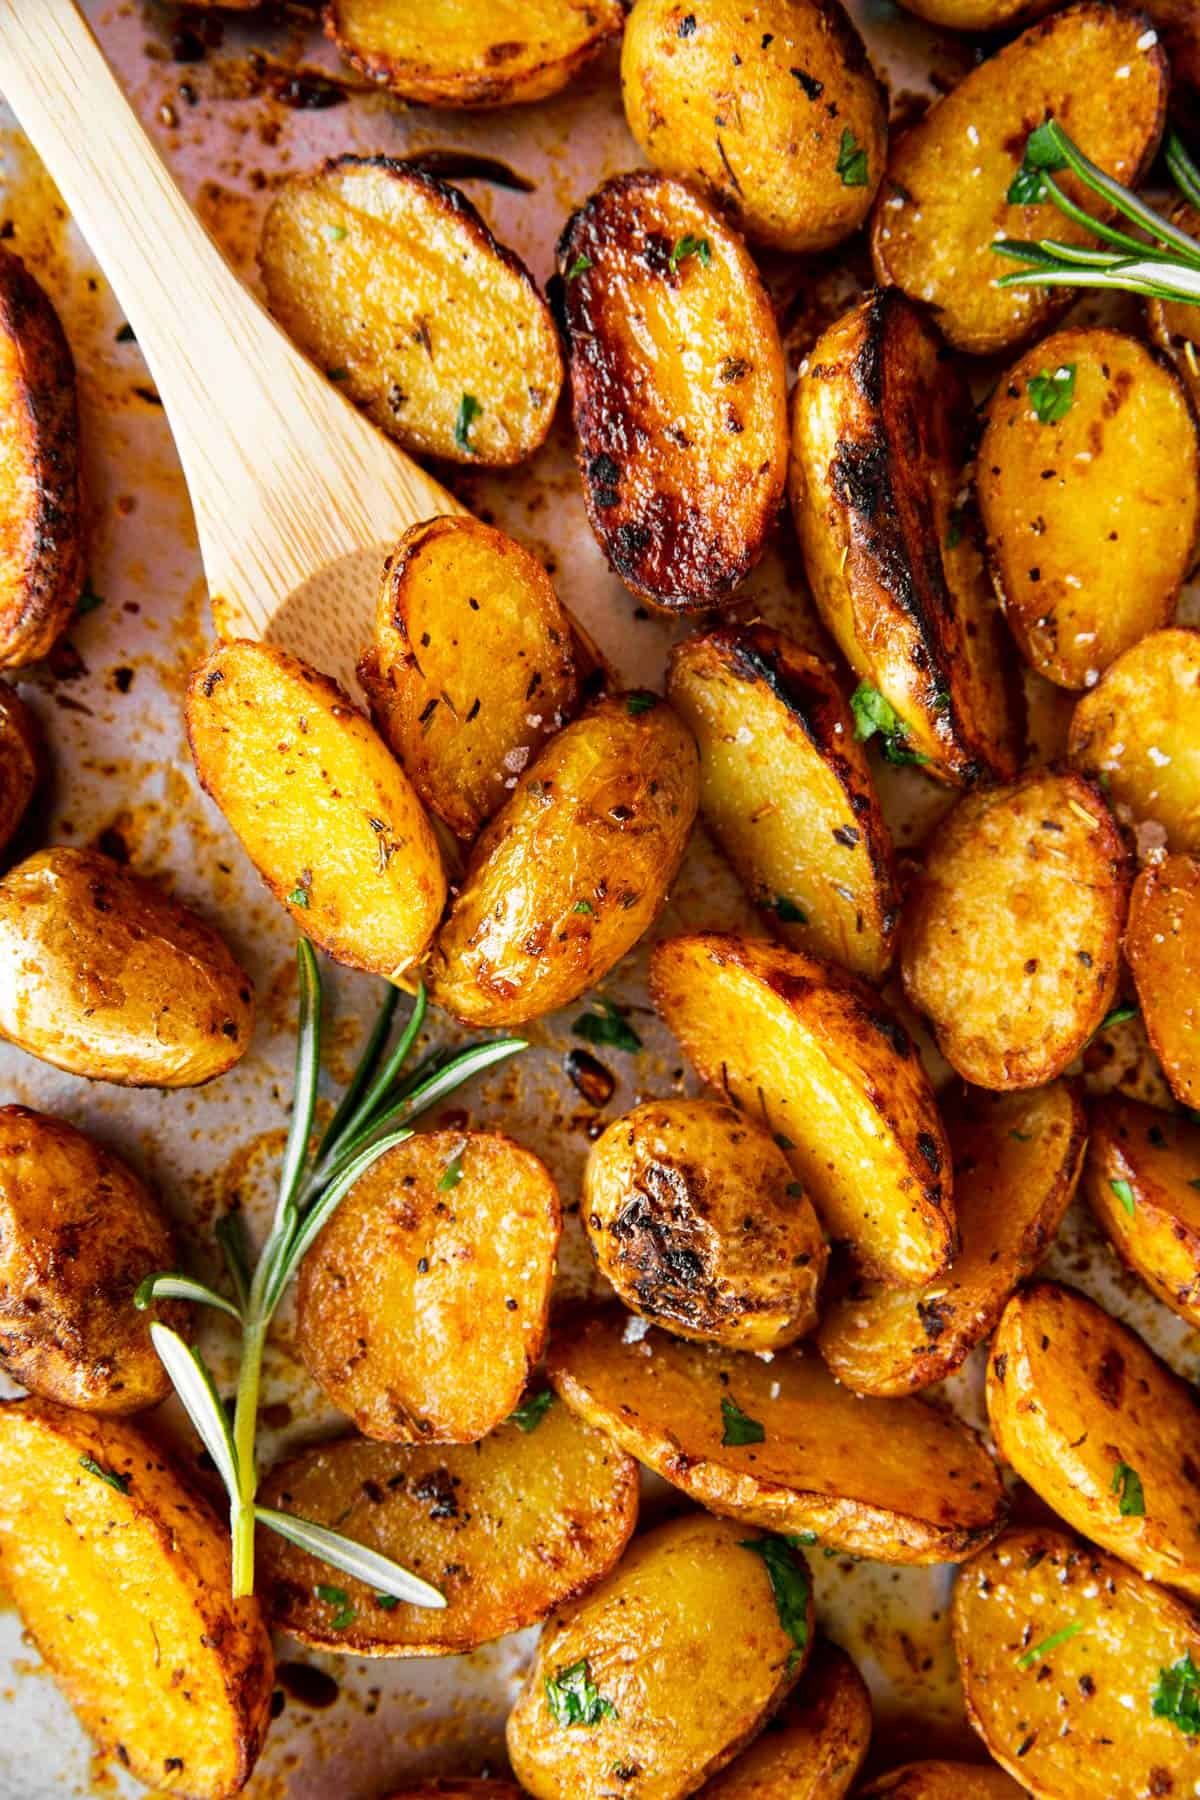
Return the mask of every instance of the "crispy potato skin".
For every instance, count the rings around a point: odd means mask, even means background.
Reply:
[[[432,998],[461,1020],[479,1026],[514,1025],[543,1015],[570,1002],[599,981],[641,937],[661,910],[684,853],[698,804],[698,761],[694,742],[670,707],[641,694],[606,697],[551,739],[519,779],[511,798],[480,835],[435,946],[427,978]]]
[[[700,182],[751,240],[780,250],[803,253],[828,249],[860,227],[869,211],[886,163],[887,123],[885,100],[863,44],[838,0],[708,0],[697,9],[681,0],[636,0],[622,41],[621,84],[628,127],[652,165],[671,175]],[[866,176],[851,183],[839,171],[839,162],[857,150],[866,151]],[[685,17],[696,20],[692,29],[680,29]]]
[[[386,1800],[522,1800],[521,1790],[510,1782],[459,1778],[435,1779],[391,1792]]]
[[[446,1130],[415,1135],[380,1157],[352,1188],[303,1260],[298,1285],[296,1335],[300,1355],[326,1394],[369,1437],[397,1442],[473,1443],[513,1411],[544,1345],[561,1217],[558,1190],[541,1160],[501,1133]]]
[[[1082,1189],[1100,1225],[1122,1259],[1169,1308],[1200,1330],[1200,1159],[1200,1128],[1164,1111],[1116,1094],[1093,1102],[1088,1151]],[[1132,1209],[1119,1198],[1113,1183],[1127,1183],[1132,1194]]]
[[[672,177],[639,170],[606,182],[568,222],[557,247],[578,453],[589,521],[611,565],[631,593],[667,611],[706,608],[728,600],[765,549],[783,495],[787,452],[786,382],[783,355],[769,297],[740,237],[708,202]],[[709,248],[696,251],[671,264],[678,245],[688,238]]]
[[[941,1052],[963,1078],[985,1088],[1004,1090],[1038,1087],[1061,1074],[1098,1028],[1116,993],[1120,940],[1129,890],[1129,855],[1099,788],[1075,773],[1034,770],[1013,784],[964,796],[935,830],[921,872],[907,894],[901,921],[901,969],[906,995],[932,1021]]]
[[[688,1515],[639,1537],[615,1571],[587,1598],[561,1608],[548,1622],[506,1730],[510,1761],[522,1786],[537,1800],[608,1800],[614,1763],[637,1767],[640,1800],[680,1800],[727,1763],[776,1710],[803,1670],[812,1636],[812,1606],[809,1598],[806,1647],[801,1649],[781,1625],[764,1559],[746,1547],[744,1527],[701,1515]],[[584,1730],[557,1724],[549,1708],[544,1682],[585,1659],[593,1683],[615,1712]]]
[[[1146,867],[1133,885],[1125,944],[1146,1030],[1175,1097],[1190,1108],[1200,1108],[1200,856],[1178,854]]]
[[[892,845],[866,758],[855,737],[853,719],[830,666],[781,634],[762,626],[723,628],[682,641],[671,655],[667,695],[700,748],[700,811],[746,887],[785,942],[840,963],[868,981],[882,980],[892,958],[899,903]]]
[[[50,1672],[103,1752],[120,1758],[136,1778],[154,1789],[198,1800],[226,1800],[247,1781],[266,1735],[274,1671],[270,1642],[256,1599],[231,1600],[228,1529],[136,1426],[37,1401],[21,1400],[0,1404],[0,1574]],[[121,1483],[114,1486],[83,1466],[91,1460]]]
[[[865,1757],[871,1735],[872,1713],[869,1693],[852,1660],[834,1644],[818,1638],[802,1681],[763,1735],[699,1791],[699,1800],[839,1800],[847,1793]]]
[[[934,24],[965,31],[981,31],[998,30],[1006,26],[1026,24],[1053,8],[1058,0],[900,0],[905,10]]]
[[[962,1246],[950,1270],[920,1290],[906,1290],[860,1279],[824,1313],[816,1342],[834,1377],[857,1393],[887,1396],[913,1392],[949,1377],[993,1330],[1016,1283],[1030,1275],[1057,1232],[1077,1185],[1087,1139],[1086,1119],[1080,1098],[1070,1084],[1059,1082],[1027,1094],[995,1095],[968,1089],[947,1116],[954,1166],[955,1201]]]
[[[859,1791],[859,1800],[880,1800],[885,1795],[894,1800],[1022,1800],[1027,1790],[1018,1787],[1001,1769],[951,1761],[924,1761],[907,1764],[878,1778]]]
[[[581,1209],[598,1266],[630,1308],[678,1336],[756,1351],[785,1346],[814,1328],[827,1251],[814,1211],[795,1183],[786,1157],[766,1133],[732,1107],[702,1100],[647,1101],[613,1122],[591,1149],[585,1169]]]
[[[796,1350],[776,1354],[774,1363],[706,1346],[688,1344],[654,1330],[642,1343],[626,1343],[623,1314],[613,1307],[593,1315],[551,1344],[549,1380],[569,1406],[612,1435],[623,1448],[711,1511],[785,1535],[815,1530],[824,1546],[898,1565],[960,1561],[998,1530],[1008,1510],[998,1472],[977,1436],[965,1426],[916,1399],[863,1401],[835,1382],[817,1356]],[[724,1400],[764,1427],[764,1440],[748,1446],[728,1444]]]
[[[1185,1792],[1196,1776],[1196,1745],[1171,1722],[1153,1714],[1150,1699],[1161,1673],[1188,1655],[1200,1663],[1200,1629],[1189,1607],[1110,1556],[1053,1527],[1006,1532],[962,1570],[956,1583],[953,1606],[954,1635],[968,1717],[993,1757],[1037,1800],[1094,1800],[1099,1792],[1138,1798]],[[1074,1634],[1022,1665],[1022,1658],[1069,1629]],[[1070,1717],[1071,1731],[1062,1736],[1063,1714]]]
[[[339,371],[339,384],[377,426],[409,449],[457,463],[511,466],[524,460],[545,440],[564,376],[557,334],[547,304],[520,258],[496,240],[470,201],[455,187],[387,157],[342,155],[282,186],[264,220],[258,260],[269,306],[284,330],[320,369]],[[464,396],[474,400],[478,409],[469,420],[463,413]]]
[[[830,1235],[847,1242],[864,1270],[901,1285],[918,1285],[948,1267],[956,1243],[949,1148],[928,1078],[906,1031],[871,990],[834,966],[774,945],[715,932],[667,939],[652,952],[650,984],[655,1004],[701,1076],[777,1136],[790,1140],[789,1159]]]
[[[195,669],[188,687],[186,716],[191,753],[201,784],[216,803],[270,891],[290,912],[299,930],[339,962],[395,980],[424,953],[446,902],[446,880],[433,830],[407,778],[376,732],[336,683],[277,647],[243,639],[220,645]]]
[[[345,1438],[313,1446],[272,1469],[264,1481],[263,1502],[338,1529],[437,1584],[449,1603],[443,1612],[410,1606],[380,1607],[370,1586],[339,1574],[355,1617],[337,1630],[330,1624],[339,1609],[319,1597],[315,1587],[327,1579],[322,1562],[272,1533],[259,1533],[264,1602],[274,1625],[311,1647],[348,1655],[417,1656],[459,1654],[542,1619],[555,1607],[588,1590],[616,1564],[634,1528],[638,1509],[637,1465],[606,1437],[554,1402],[531,1433],[506,1423],[477,1446],[400,1448]]]
[[[0,853],[7,849],[18,831],[44,772],[45,746],[37,720],[13,687],[0,682]]]
[[[55,1067],[87,1077],[130,1086],[181,1087],[205,1083],[230,1069],[248,1049],[255,1025],[253,985],[215,931],[157,886],[97,852],[62,847],[40,852],[12,868],[0,881],[0,1035]]]
[[[812,594],[823,619],[855,673],[885,696],[906,726],[910,744],[938,778],[961,785],[1016,774],[1024,715],[1012,651],[992,597],[972,518],[961,509],[974,422],[969,390],[924,313],[897,291],[876,290],[834,323],[817,342],[792,394],[789,496]]]
[[[1193,305],[1147,298],[1143,303],[1148,330],[1155,344],[1169,356],[1194,405],[1200,407],[1200,323]],[[1162,208],[1164,216],[1194,237],[1200,234],[1200,212],[1180,197],[1173,203]],[[1197,41],[1197,81],[1200,86],[1200,37]],[[1172,60],[1173,75],[1178,76],[1178,65]],[[1189,13],[1193,11],[1190,0],[1184,0]]]

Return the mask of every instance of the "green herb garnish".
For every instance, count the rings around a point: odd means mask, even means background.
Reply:
[[[1076,373],[1076,364],[1059,365],[1054,371],[1044,371],[1028,380],[1027,390],[1031,405],[1038,420],[1043,424],[1057,423],[1067,415],[1073,404]]]
[[[597,995],[592,998],[597,1011],[580,1015],[572,1024],[572,1032],[589,1043],[616,1048],[634,1054],[642,1050],[643,1042],[616,1004],[603,995]]]
[[[1123,1517],[1145,1517],[1145,1504],[1143,1486],[1139,1475],[1133,1467],[1123,1462],[1118,1462],[1114,1468],[1110,1492],[1119,1496],[1119,1515]]]
[[[710,266],[712,259],[711,248],[708,239],[686,234],[675,243],[670,255],[669,264],[671,270],[675,271],[681,263],[695,256],[705,268]]]
[[[595,909],[591,902],[586,899],[581,899],[574,904],[573,912],[579,914],[594,915]]]
[[[545,1678],[544,1685],[550,1712],[556,1723],[563,1727],[592,1726],[617,1715],[610,1701],[600,1695],[592,1680],[588,1660],[584,1659]]]
[[[464,392],[461,397],[460,404],[454,428],[454,440],[457,447],[472,454],[477,454],[470,440],[470,431],[474,421],[483,413],[483,407],[474,396]]]
[[[771,908],[781,922],[808,924],[808,918],[805,912],[787,896],[776,896],[771,904]]]
[[[438,1191],[451,1191],[459,1185],[463,1174],[462,1165],[464,1150],[460,1149],[447,1164],[437,1183]]]
[[[1009,1133],[1009,1137],[1017,1141],[1024,1143],[1032,1140],[1032,1134],[1022,1132],[1014,1127]]]
[[[1097,1029],[1097,1035],[1119,1024],[1130,1021],[1138,1016],[1138,1009],[1137,1005],[1123,1004],[1112,1009],[1102,1020]]]
[[[836,171],[845,187],[865,187],[869,180],[869,168],[867,151],[857,143],[854,134],[848,127],[842,131],[836,166]]]
[[[659,696],[647,690],[637,690],[626,695],[626,706],[628,714],[635,717],[643,714],[651,710],[658,704]]]
[[[1128,1179],[1110,1179],[1109,1184],[1110,1188],[1130,1217],[1134,1216],[1136,1203],[1133,1187]]]
[[[297,885],[287,896],[287,903],[306,910],[309,906],[309,889],[302,885]]]
[[[740,1546],[760,1556],[766,1565],[781,1626],[791,1638],[795,1647],[789,1657],[789,1670],[807,1647],[809,1636],[808,1611],[810,1586],[807,1568],[802,1558],[795,1554],[793,1545],[801,1540],[770,1535],[740,1542]]]
[[[856,689],[851,699],[851,708],[855,722],[855,736],[860,741],[867,741],[878,732],[885,759],[894,764],[927,764],[929,757],[909,747],[907,729],[892,705],[879,691],[864,681]]]
[[[76,612],[78,616],[83,616],[95,610],[104,604],[103,596],[95,592],[89,576],[85,581],[81,592],[76,604]]]
[[[348,234],[346,228],[340,225],[330,224],[323,227],[324,234],[329,242],[339,242],[344,240]]]
[[[722,1445],[728,1447],[744,1446],[764,1442],[766,1434],[762,1423],[748,1416],[726,1395],[721,1400],[721,1411],[723,1424]]]
[[[1165,1718],[1190,1736],[1200,1735],[1200,1671],[1193,1662],[1189,1651],[1169,1669],[1160,1668],[1158,1681],[1152,1695],[1152,1716]]]
[[[1066,160],[1047,121],[1035,128],[1027,140],[1022,163],[1011,183],[1007,193],[1008,203],[1015,205],[1040,205],[1048,198],[1047,174],[1059,172],[1067,168]]]
[[[336,1609],[334,1616],[330,1621],[330,1628],[336,1630],[344,1630],[355,1618],[355,1610],[345,1590],[339,1587],[322,1584],[315,1584],[314,1593],[320,1600]]]
[[[341,383],[345,381],[349,378],[349,369],[343,366],[327,370],[327,379],[334,383]]]
[[[566,280],[570,282],[593,267],[593,261],[587,254],[581,254],[575,260],[567,272]]]
[[[1083,1622],[1077,1621],[1062,1628],[1031,1648],[1018,1658],[1018,1666],[1025,1671],[1031,1668],[1044,1656],[1079,1634],[1084,1628]]]
[[[84,1455],[79,1458],[79,1466],[108,1485],[124,1495],[128,1495],[130,1491],[130,1477],[113,1470],[101,1464],[89,1455]]]
[[[547,1388],[535,1393],[521,1403],[508,1418],[507,1423],[514,1424],[523,1432],[527,1434],[537,1429],[553,1402],[555,1397],[553,1390]]]

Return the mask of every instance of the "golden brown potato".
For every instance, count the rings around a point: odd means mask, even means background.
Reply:
[[[700,1514],[677,1519],[639,1538],[614,1573],[587,1598],[563,1606],[544,1628],[535,1659],[506,1727],[509,1756],[520,1783],[537,1800],[608,1800],[618,1779],[624,1791],[651,1800],[680,1800],[723,1766],[758,1732],[797,1680],[807,1659],[812,1635],[812,1605],[807,1567],[798,1551],[776,1539],[746,1541],[744,1528]]]
[[[582,1423],[570,1411],[544,1392],[520,1414],[525,1426],[510,1421],[476,1446],[399,1448],[347,1438],[315,1445],[270,1470],[264,1482],[262,1502],[336,1529],[416,1572],[439,1588],[448,1602],[444,1611],[380,1602],[370,1585],[339,1576],[346,1599],[332,1604],[319,1593],[327,1579],[320,1561],[271,1532],[259,1534],[264,1603],[274,1624],[311,1647],[361,1656],[458,1654],[544,1618],[556,1605],[588,1589],[614,1566],[634,1528],[638,1505],[637,1466],[605,1436]]]
[[[1194,0],[1120,0],[1123,5],[1133,7],[1159,29],[1167,52],[1173,85],[1200,88],[1200,22]]]
[[[685,640],[673,650],[667,686],[668,697],[700,747],[700,812],[754,899],[786,942],[837,961],[868,980],[881,980],[891,960],[899,908],[892,845],[865,756],[855,738],[854,723],[831,667],[780,633],[761,625],[726,628]]]
[[[818,1538],[824,1546],[894,1564],[959,1562],[999,1529],[1007,1509],[998,1471],[973,1431],[917,1399],[861,1400],[835,1381],[815,1354],[794,1350],[776,1354],[773,1361],[680,1341],[656,1330],[631,1343],[624,1315],[614,1306],[587,1319],[551,1343],[549,1379],[567,1404],[614,1437],[623,1448],[710,1510],[769,1530]]]
[[[523,263],[495,238],[468,199],[449,184],[388,158],[347,155],[329,160],[314,172],[291,177],[277,194],[264,221],[258,260],[269,306],[289,336],[378,426],[409,449],[456,462],[508,466],[524,460],[544,441],[553,417],[564,373],[558,339],[548,307]]]
[[[758,1120],[783,1146],[829,1234],[848,1243],[863,1269],[900,1284],[916,1285],[937,1275],[950,1261],[955,1235],[949,1151],[931,1086],[907,1031],[870,990],[833,966],[773,945],[715,932],[666,939],[651,955],[651,991],[657,1008],[702,1078]]]
[[[1194,305],[1148,298],[1143,305],[1151,338],[1171,359],[1194,405],[1200,405],[1200,319]],[[1180,198],[1162,209],[1162,215],[1194,237],[1200,237],[1200,211]],[[1197,78],[1200,85],[1200,36],[1197,40]],[[1190,13],[1193,9],[1191,0],[1183,0]],[[1178,74],[1177,66],[1172,61],[1173,74]],[[1150,8],[1142,8],[1149,15]]]
[[[466,516],[442,516],[410,528],[389,560],[378,604],[374,638],[359,664],[359,676],[381,734],[400,759],[421,800],[461,837],[470,839],[507,798],[528,760],[577,708],[578,688],[571,625],[542,566],[527,550],[501,532]]]
[[[557,92],[621,30],[624,12],[619,0],[485,0],[433,0],[425,6],[397,5],[394,0],[325,0],[325,28],[347,60],[372,79],[413,103],[446,108],[489,108],[535,101]]]
[[[543,1348],[561,1219],[559,1194],[540,1159],[500,1133],[443,1130],[415,1135],[378,1159],[344,1199],[302,1262],[297,1295],[297,1342],[301,1356],[328,1396],[369,1437],[400,1442],[472,1443],[511,1413]]]
[[[477,1780],[462,1778],[435,1778],[390,1793],[386,1800],[522,1800],[521,1790],[507,1781]]]
[[[654,168],[704,185],[750,239],[787,252],[815,252],[835,245],[863,225],[886,163],[887,121],[885,100],[862,43],[839,0],[761,0],[751,9],[736,0],[637,0],[626,25],[622,46],[621,79],[626,118],[631,132]]]
[[[895,1800],[1021,1800],[1027,1790],[1019,1787],[1000,1768],[948,1761],[924,1761],[905,1765],[877,1778],[859,1792],[859,1800],[877,1800],[884,1795]]]
[[[971,1350],[992,1332],[1014,1287],[1031,1273],[1055,1236],[1076,1187],[1086,1143],[1086,1120],[1081,1102],[1069,1085],[1059,1082],[1031,1093],[996,1096],[969,1089],[947,1117],[954,1169],[955,1202],[962,1245],[950,1270],[918,1290],[906,1290],[860,1279],[822,1317],[817,1343],[834,1377],[857,1393],[879,1395],[907,1394],[944,1379],[960,1367]]]
[[[266,1733],[273,1682],[272,1650],[256,1599],[232,1600],[228,1529],[136,1426],[24,1399],[0,1405],[0,1575],[48,1669],[101,1749],[151,1788],[200,1800],[221,1800],[238,1792],[249,1777]]]
[[[974,414],[967,385],[925,315],[896,291],[875,291],[835,322],[816,343],[792,395],[789,495],[811,590],[823,620],[866,690],[854,696],[860,734],[879,728],[885,754],[893,761],[924,763],[940,779],[963,784],[1015,774],[1021,749],[1022,708],[1012,652],[994,601],[965,492]]]
[[[216,932],[159,887],[98,852],[61,847],[31,855],[0,879],[0,1035],[46,1062],[71,1073],[125,1085],[176,1088],[205,1083],[230,1069],[249,1048],[255,1022],[253,985]]]
[[[1200,1109],[1200,856],[1177,854],[1144,869],[1133,885],[1125,944],[1146,1030],[1175,1097],[1187,1106]]]
[[[675,179],[641,170],[609,180],[570,219],[557,246],[579,462],[591,527],[616,573],[633,594],[667,610],[696,609],[724,602],[760,558],[783,496],[787,449],[785,366],[771,302],[741,239],[713,206]]]
[[[698,804],[697,754],[692,740],[670,707],[644,691],[604,698],[549,741],[519,779],[512,796],[479,837],[434,949],[428,979],[431,997],[457,1017],[476,1026],[513,1025],[553,1012],[602,980],[656,919],[682,859]]]
[[[194,670],[187,693],[187,728],[192,755],[201,784],[214,800],[268,888],[288,910],[302,933],[337,961],[395,980],[424,953],[441,914],[448,889],[432,827],[406,776],[373,728],[336,683],[275,646],[243,640],[220,645]]]
[[[36,719],[14,688],[0,682],[0,853],[8,848],[19,828],[42,777],[45,753],[42,735]]]
[[[1166,1305],[1200,1330],[1200,1126],[1114,1093],[1093,1103],[1082,1188],[1100,1224],[1121,1257]]]
[[[1129,890],[1129,858],[1100,789],[1074,773],[1036,769],[1010,785],[965,795],[934,831],[921,872],[906,896],[901,925],[901,970],[907,997],[932,1021],[942,1055],[964,1079],[991,1090],[1038,1087],[1062,1073],[1099,1027],[1116,993],[1119,949]]]
[[[701,1789],[698,1800],[839,1800],[847,1793],[865,1756],[870,1739],[872,1718],[869,1692],[851,1659],[833,1643],[817,1638],[804,1678],[762,1735],[730,1765]]]
[[[1064,217],[1054,205],[1009,205],[1006,194],[1023,160],[1028,134],[1047,117],[1058,117],[1082,152],[1118,181],[1135,188],[1153,160],[1163,130],[1169,67],[1162,47],[1139,13],[1124,14],[1097,0],[1084,0],[1035,25],[972,71],[891,148],[888,170],[874,206],[871,245],[877,279],[933,305],[941,331],[954,347],[978,354],[1014,347],[1048,324],[1073,303],[1072,289],[996,286],[998,278],[1019,266],[991,251],[997,237],[1094,245],[1092,233]],[[1110,220],[1114,212],[1067,175],[1061,181],[1066,192],[1098,218]]]
[[[934,24],[965,31],[987,31],[1028,22],[1053,8],[1058,0],[900,0],[905,10]]]
[[[630,1309],[679,1336],[757,1352],[792,1343],[814,1327],[827,1254],[816,1216],[795,1180],[784,1152],[751,1120],[728,1105],[688,1098],[645,1102],[611,1123],[592,1148],[585,1169],[581,1209],[598,1266]]]
[[[1007,1532],[962,1570],[955,1588],[953,1616],[956,1647],[968,1716],[993,1757],[1039,1800],[1094,1800],[1101,1794],[1140,1800],[1188,1793],[1197,1778],[1194,1667],[1189,1681],[1184,1665],[1200,1665],[1200,1625],[1182,1601],[1064,1531],[1043,1528]],[[1180,1704],[1190,1690],[1190,1731]]]

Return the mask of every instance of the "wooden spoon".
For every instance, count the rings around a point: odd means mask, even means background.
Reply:
[[[464,510],[444,489],[387,440],[295,349],[231,269],[183,197],[122,93],[87,24],[71,0],[0,0],[0,89],[44,162],[108,278],[144,352],[166,409],[189,488],[217,633],[275,641],[353,689],[356,657],[369,639],[383,557],[406,528],[427,517]]]

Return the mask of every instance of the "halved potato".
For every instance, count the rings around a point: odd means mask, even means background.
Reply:
[[[638,1510],[638,1476],[635,1462],[560,1404],[552,1403],[531,1429],[509,1421],[475,1446],[400,1448],[345,1438],[318,1444],[274,1467],[263,1480],[263,1502],[339,1531],[409,1568],[441,1590],[448,1604],[442,1611],[381,1602],[369,1584],[338,1576],[346,1600],[321,1598],[326,1565],[273,1533],[259,1533],[264,1602],[273,1624],[311,1647],[353,1655],[392,1656],[458,1654],[544,1618],[553,1607],[593,1586],[616,1562],[633,1530]]]
[[[765,1364],[760,1358],[680,1341],[654,1329],[641,1341],[629,1342],[623,1314],[613,1306],[586,1319],[551,1344],[548,1377],[563,1399],[647,1466],[714,1512],[784,1534],[815,1534],[824,1546],[892,1564],[959,1562],[999,1529],[1007,1509],[998,1471],[976,1435],[956,1419],[914,1399],[862,1400],[837,1383],[816,1355],[792,1349]]]
[[[150,1440],[130,1424],[73,1411],[40,1400],[0,1404],[0,1575],[47,1667],[103,1753],[114,1756],[147,1787],[199,1800],[226,1800],[248,1780],[266,1734],[274,1673],[270,1642],[256,1599],[231,1600],[229,1531]]]
[[[873,214],[871,245],[877,278],[934,307],[940,329],[953,346],[976,354],[1004,350],[1031,336],[1071,306],[1072,289],[996,286],[998,278],[1019,266],[991,250],[998,237],[1094,245],[1092,234],[1050,205],[1009,205],[1007,196],[1031,131],[1048,117],[1059,118],[1083,153],[1125,186],[1136,187],[1154,159],[1165,120],[1169,73],[1164,49],[1138,12],[1122,12],[1097,0],[1085,0],[1032,27],[976,68],[894,145]],[[1105,222],[1115,213],[1068,174],[1061,179],[1066,193]]]
[[[431,826],[407,778],[383,742],[338,684],[277,647],[241,639],[218,646],[193,672],[187,694],[187,726],[191,752],[201,784],[216,803],[269,889],[289,911],[299,929],[337,961],[395,980],[423,954],[440,917],[448,889]]]
[[[1189,1607],[1113,1558],[1052,1527],[1007,1531],[960,1572],[953,1597],[954,1635],[968,1717],[993,1757],[1029,1792],[1046,1800],[1096,1800],[1097,1795],[1150,1797],[1188,1794],[1196,1785],[1198,1746],[1194,1731],[1185,1730],[1177,1707],[1186,1665],[1200,1666],[1200,1626]],[[1194,1666],[1190,1706],[1195,1719]]]
[[[949,1761],[923,1761],[905,1765],[877,1778],[859,1792],[859,1800],[876,1800],[883,1796],[892,1796],[894,1800],[1021,1800],[1027,1790],[1018,1786],[999,1768]]]
[[[1095,1033],[1116,994],[1119,950],[1129,891],[1129,857],[1100,789],[1075,773],[1033,770],[1014,783],[965,796],[933,831],[921,873],[907,893],[901,923],[901,969],[906,995],[932,1021],[941,1053],[964,1079],[993,1090],[1038,1087],[1062,1073]]]
[[[997,1096],[969,1089],[947,1117],[954,1169],[955,1199],[961,1245],[950,1271],[915,1291],[858,1279],[823,1315],[817,1340],[822,1356],[837,1379],[856,1392],[883,1396],[909,1393],[944,1379],[960,1367],[972,1349],[992,1332],[1014,1287],[1032,1272],[1055,1236],[1078,1182],[1087,1137],[1084,1110],[1073,1088],[1060,1081],[1031,1093]]]
[[[862,1267],[886,1280],[913,1286],[937,1275],[950,1261],[955,1238],[949,1150],[929,1079],[907,1032],[872,991],[835,967],[781,947],[717,932],[671,938],[656,946],[651,959],[651,992],[659,1011],[701,1076],[777,1136],[830,1235],[848,1243]]]
[[[1175,1097],[1190,1107],[1200,1109],[1200,856],[1177,854],[1144,869],[1133,885],[1124,947],[1140,1003],[1145,1028]]]
[[[42,776],[45,759],[44,743],[36,718],[12,686],[0,682],[0,853],[7,848],[18,831]]]
[[[729,1766],[700,1789],[699,1800],[839,1800],[847,1793],[866,1755],[871,1733],[872,1717],[869,1691],[851,1659],[835,1645],[818,1637],[802,1681],[760,1737]]]
[[[974,414],[968,387],[925,315],[898,292],[875,291],[826,329],[812,350],[792,395],[789,495],[811,590],[823,619],[858,678],[890,709],[896,723],[881,739],[892,760],[921,762],[943,780],[964,784],[1014,774],[1020,758],[1023,712],[1012,651],[989,586],[968,497]]]
[[[998,30],[1008,25],[1023,24],[1052,9],[1058,0],[900,0],[905,10],[934,24],[965,31],[983,31]]]
[[[855,738],[853,719],[830,666],[778,632],[760,625],[726,628],[684,640],[672,652],[667,695],[700,747],[700,811],[744,884],[784,941],[841,963],[868,980],[881,980],[890,962],[899,907],[892,845],[865,756]]]
[[[1200,321],[1194,305],[1148,298],[1143,305],[1151,338],[1171,359],[1194,405],[1200,405]],[[1165,217],[1194,237],[1200,238],[1200,210],[1178,198],[1174,203],[1162,209]],[[1197,39],[1197,77],[1200,84],[1200,35]],[[1181,0],[1190,15],[1194,12],[1192,0]],[[1148,15],[1151,8],[1143,7]]]
[[[558,338],[548,307],[523,263],[495,239],[473,205],[455,187],[389,158],[346,155],[328,161],[312,173],[292,176],[278,192],[264,220],[258,260],[270,308],[290,337],[379,427],[410,449],[456,462],[508,466],[524,460],[545,440],[564,376]]]
[[[522,1800],[522,1791],[510,1782],[486,1779],[448,1778],[434,1778],[390,1793],[386,1800]]]
[[[297,1294],[296,1347],[324,1391],[369,1437],[400,1442],[475,1443],[512,1412],[544,1345],[562,1211],[554,1181],[538,1157],[500,1133],[444,1130],[416,1135],[387,1152],[358,1180],[321,1232],[301,1265]]]
[[[1115,1093],[1093,1102],[1082,1189],[1100,1224],[1121,1257],[1166,1305],[1200,1330],[1200,1126]]]
[[[785,367],[771,301],[740,237],[713,206],[676,179],[641,170],[609,180],[570,218],[557,246],[578,452],[589,521],[615,572],[635,595],[667,610],[704,608],[727,600],[761,556],[784,493],[787,436]]]

